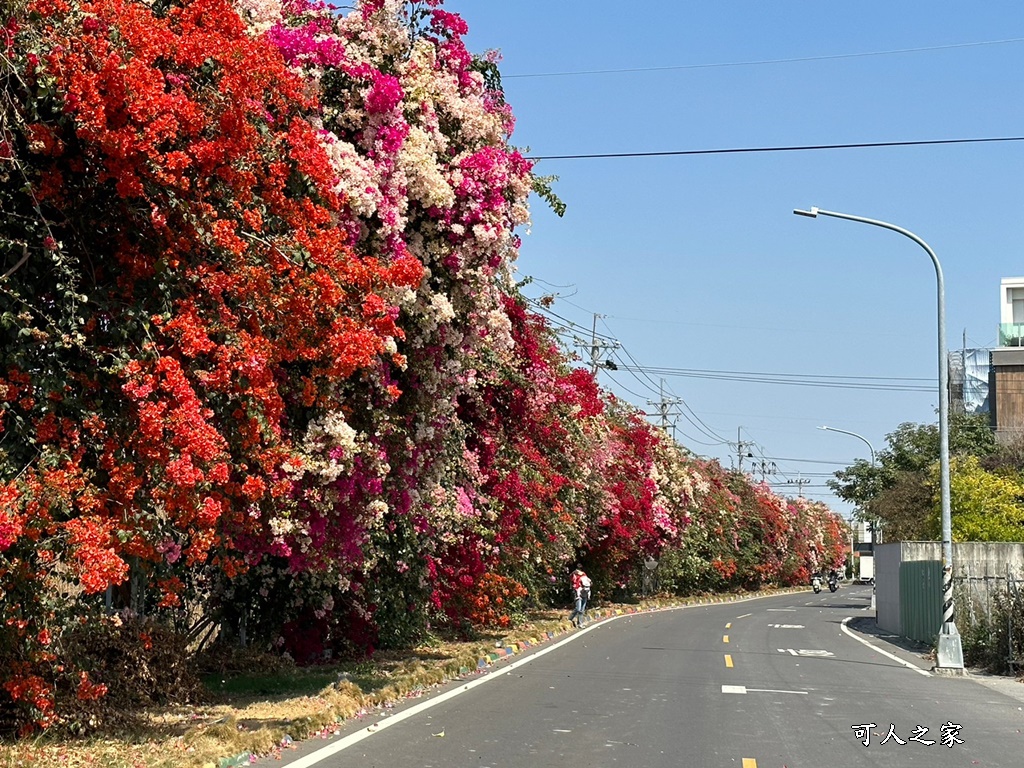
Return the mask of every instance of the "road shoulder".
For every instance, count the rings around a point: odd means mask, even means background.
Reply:
[[[849,629],[878,649],[883,650],[919,668],[930,669],[935,663],[934,650],[929,646],[889,632],[879,627],[874,617],[861,616],[849,619],[845,624]],[[994,675],[977,668],[969,668],[963,679],[976,683],[1024,703],[1024,680],[1010,676]]]

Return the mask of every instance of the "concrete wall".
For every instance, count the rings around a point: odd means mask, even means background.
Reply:
[[[875,545],[875,583],[876,615],[878,627],[893,634],[901,634],[901,621],[899,575],[899,566],[904,559],[911,560],[936,559],[915,548],[913,553],[904,554],[904,547],[911,543],[903,542],[895,542]],[[940,556],[939,545],[935,543],[936,551],[936,558]]]
[[[1008,569],[1018,577],[1024,569],[1024,542],[954,542],[953,547],[955,576],[990,577],[1006,577]]]
[[[1024,543],[1012,542],[953,542],[954,579],[960,596],[966,590],[980,606],[989,606],[994,591],[1000,591],[1006,587],[1005,579],[1008,571],[1019,577],[1024,575]],[[876,597],[877,623],[882,630],[902,635],[900,603],[899,570],[901,562],[943,559],[941,542],[895,542],[875,546]],[[956,605],[957,611],[966,610],[967,606]]]

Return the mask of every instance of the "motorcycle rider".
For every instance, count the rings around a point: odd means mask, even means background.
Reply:
[[[838,587],[839,576],[838,572],[836,568],[832,568],[829,572],[828,577],[828,585],[831,592],[835,592]]]

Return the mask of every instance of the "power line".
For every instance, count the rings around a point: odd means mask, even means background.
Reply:
[[[766,456],[765,459],[769,459],[777,461],[793,462],[798,463],[809,463],[826,464],[842,466],[850,466],[850,462],[844,461],[818,460],[795,458]]]
[[[600,315],[595,315],[609,331],[609,335],[597,334],[596,329],[587,329],[537,302],[529,300],[535,307],[546,315],[561,321],[567,331],[573,333],[590,331],[593,342],[598,336],[616,343],[608,345],[610,353],[621,364],[607,371],[625,370],[645,389],[658,396],[660,403],[665,401],[661,382],[655,382],[648,372],[654,372],[680,376],[704,374],[706,378],[741,377],[737,380],[759,382],[762,378],[767,383],[783,383],[826,386],[843,386],[843,382],[864,382],[867,387],[888,387],[896,385],[874,384],[870,382],[903,381],[929,381],[931,379],[908,377],[846,376],[815,374],[768,374],[745,371],[726,371],[707,369],[673,369],[642,366],[625,347],[615,341],[614,332]],[[687,439],[697,444],[711,447],[717,445],[733,445],[732,441],[726,440],[703,421],[682,398],[675,396],[672,403],[665,403],[661,413],[663,426],[669,415],[682,415],[699,433],[715,442],[709,443],[685,434]],[[825,461],[806,459],[794,459],[765,456],[764,447],[753,441],[749,444],[758,447],[762,462],[790,461],[848,466],[848,462]],[[642,402],[645,396],[627,387],[616,379],[616,385]],[[668,413],[667,405],[682,404],[689,413],[683,412]],[[787,473],[775,465],[775,471],[789,480]],[[797,377],[815,380],[811,383],[798,381]],[[629,359],[630,365],[619,355],[620,351]],[[859,385],[847,385],[857,389]],[[737,448],[742,451],[742,444]]]
[[[725,374],[782,377],[816,379],[835,379],[857,381],[912,381],[935,382],[932,377],[891,377],[833,374],[785,373],[770,373],[746,371],[733,371],[717,369],[660,368],[651,366],[649,370],[658,371],[693,372]]]
[[[627,350],[621,346],[617,349],[612,351],[612,355],[619,362],[616,366],[616,370],[624,370],[630,374],[640,385],[651,393],[658,394],[658,390],[651,386],[649,376],[647,381],[639,377],[635,370],[635,366],[629,366],[619,354],[620,351],[629,354]]]
[[[645,396],[630,389],[624,385],[620,382],[616,382],[617,387],[623,390],[637,398],[639,402],[643,402],[646,398]]]
[[[936,386],[918,386],[888,382],[913,381],[932,381],[927,379],[869,377],[804,374],[764,373],[745,371],[724,371],[708,369],[689,369],[679,368],[645,367],[641,372],[664,376],[781,385],[878,391],[933,392]]]
[[[713,439],[718,440],[722,445],[729,442],[716,432],[698,416],[683,398],[679,398],[681,403],[685,409],[690,415],[689,416],[685,413],[682,414],[687,420],[702,432]],[[669,390],[674,396],[676,393],[669,386]]]
[[[590,75],[621,73],[630,73],[753,66],[883,56],[1004,44],[1022,42],[1024,38],[1010,38],[1006,39],[889,50],[774,59],[662,66],[550,72],[514,74],[504,74],[502,79],[517,79]]]
[[[694,437],[680,430],[680,432],[688,442],[708,447],[714,447],[720,445],[730,445],[729,441],[718,439],[717,436],[707,434],[684,413],[673,412],[671,415],[681,415],[686,419],[705,436],[710,437],[715,442],[707,442]],[[638,398],[642,401],[645,397],[625,386],[619,379],[615,378],[616,386]],[[629,373],[644,387],[653,393],[661,394],[652,389],[644,380],[639,378],[636,373],[630,370]],[[618,354],[618,350],[611,352],[615,358],[622,362],[622,358]],[[609,370],[605,372],[614,378],[614,371]],[[622,366],[617,366],[615,370],[616,371],[625,366],[624,362]],[[677,428],[673,423],[673,429]]]
[[[1006,137],[965,138],[924,140],[865,142],[834,144],[802,145],[685,150],[580,154],[556,155],[530,155],[527,159],[538,160],[602,159],[704,155],[741,154],[867,148],[921,146],[1024,141],[1024,136],[1018,137]]]
[[[701,421],[681,397],[675,396],[673,404],[682,404],[695,418],[690,417],[687,413],[677,412],[671,415],[681,415],[696,429],[704,436],[716,442],[710,443],[684,435],[692,441],[705,446],[729,445],[730,441],[726,440]],[[643,382],[635,373],[634,369],[639,370],[644,373],[645,378],[653,385],[654,381],[646,373],[627,349],[620,344],[619,348],[625,354],[634,365],[629,367],[618,354],[617,350],[613,350],[613,355],[620,361],[621,367],[629,372],[643,385],[659,395],[659,399],[664,398],[660,382],[657,390]],[[611,331],[610,327],[602,320],[606,328]]]
[[[591,335],[592,331],[577,323],[556,313],[536,300],[532,299],[526,299],[534,308],[548,317],[549,322],[552,318],[559,321],[559,323],[553,323],[567,331],[577,333],[584,333]],[[607,341],[614,341],[613,337],[598,333],[595,336]]]
[[[730,443],[724,441],[719,441],[709,442],[700,440],[680,430],[679,431],[688,442],[708,447],[716,447],[720,445],[726,445]]]
[[[708,442],[700,440],[680,430],[680,432],[689,443],[693,443],[708,447],[714,447],[718,445],[729,444],[728,441],[723,441],[717,440],[714,442]],[[615,378],[616,387],[627,392],[642,402],[646,399],[644,395],[640,394],[626,386],[619,380]],[[642,385],[647,386],[644,381],[631,372],[632,374]],[[614,378],[614,371],[609,370],[605,372]],[[612,352],[617,357],[617,353]],[[674,423],[672,428],[675,429]],[[681,414],[685,417],[687,415]]]

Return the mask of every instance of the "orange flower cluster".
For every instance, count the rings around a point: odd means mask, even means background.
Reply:
[[[0,130],[5,153],[17,152],[32,188],[32,197],[3,199],[24,208],[26,222],[40,212],[38,241],[68,278],[31,266],[15,274],[33,297],[46,293],[38,316],[60,309],[64,348],[75,350],[59,357],[41,346],[19,345],[17,355],[0,361],[0,431],[18,430],[14,442],[27,448],[16,478],[0,476],[0,590],[44,582],[54,565],[37,559],[38,542],[61,555],[84,594],[95,594],[127,581],[130,560],[140,575],[159,585],[158,607],[176,607],[205,562],[233,575],[246,568],[246,553],[265,547],[263,519],[294,493],[294,482],[281,467],[297,452],[288,409],[339,409],[337,382],[388,359],[402,335],[389,297],[419,282],[423,268],[407,253],[380,259],[354,252],[343,218],[346,208],[317,130],[304,116],[317,112],[306,83],[288,68],[276,50],[249,32],[228,0],[193,0],[160,4],[121,0],[73,3],[33,0],[22,19],[0,18],[3,45],[15,66],[24,127],[21,137]],[[52,683],[27,669],[6,679],[17,702],[43,702]],[[41,607],[29,600],[19,641],[40,637]],[[43,341],[53,332],[29,312],[30,339]],[[81,695],[101,696],[103,685],[81,682]]]
[[[510,614],[516,610],[522,600],[528,593],[524,586],[512,579],[495,573],[485,573],[475,583],[473,592],[470,596],[470,609],[466,617],[475,624],[484,626],[507,627],[511,622]]]

